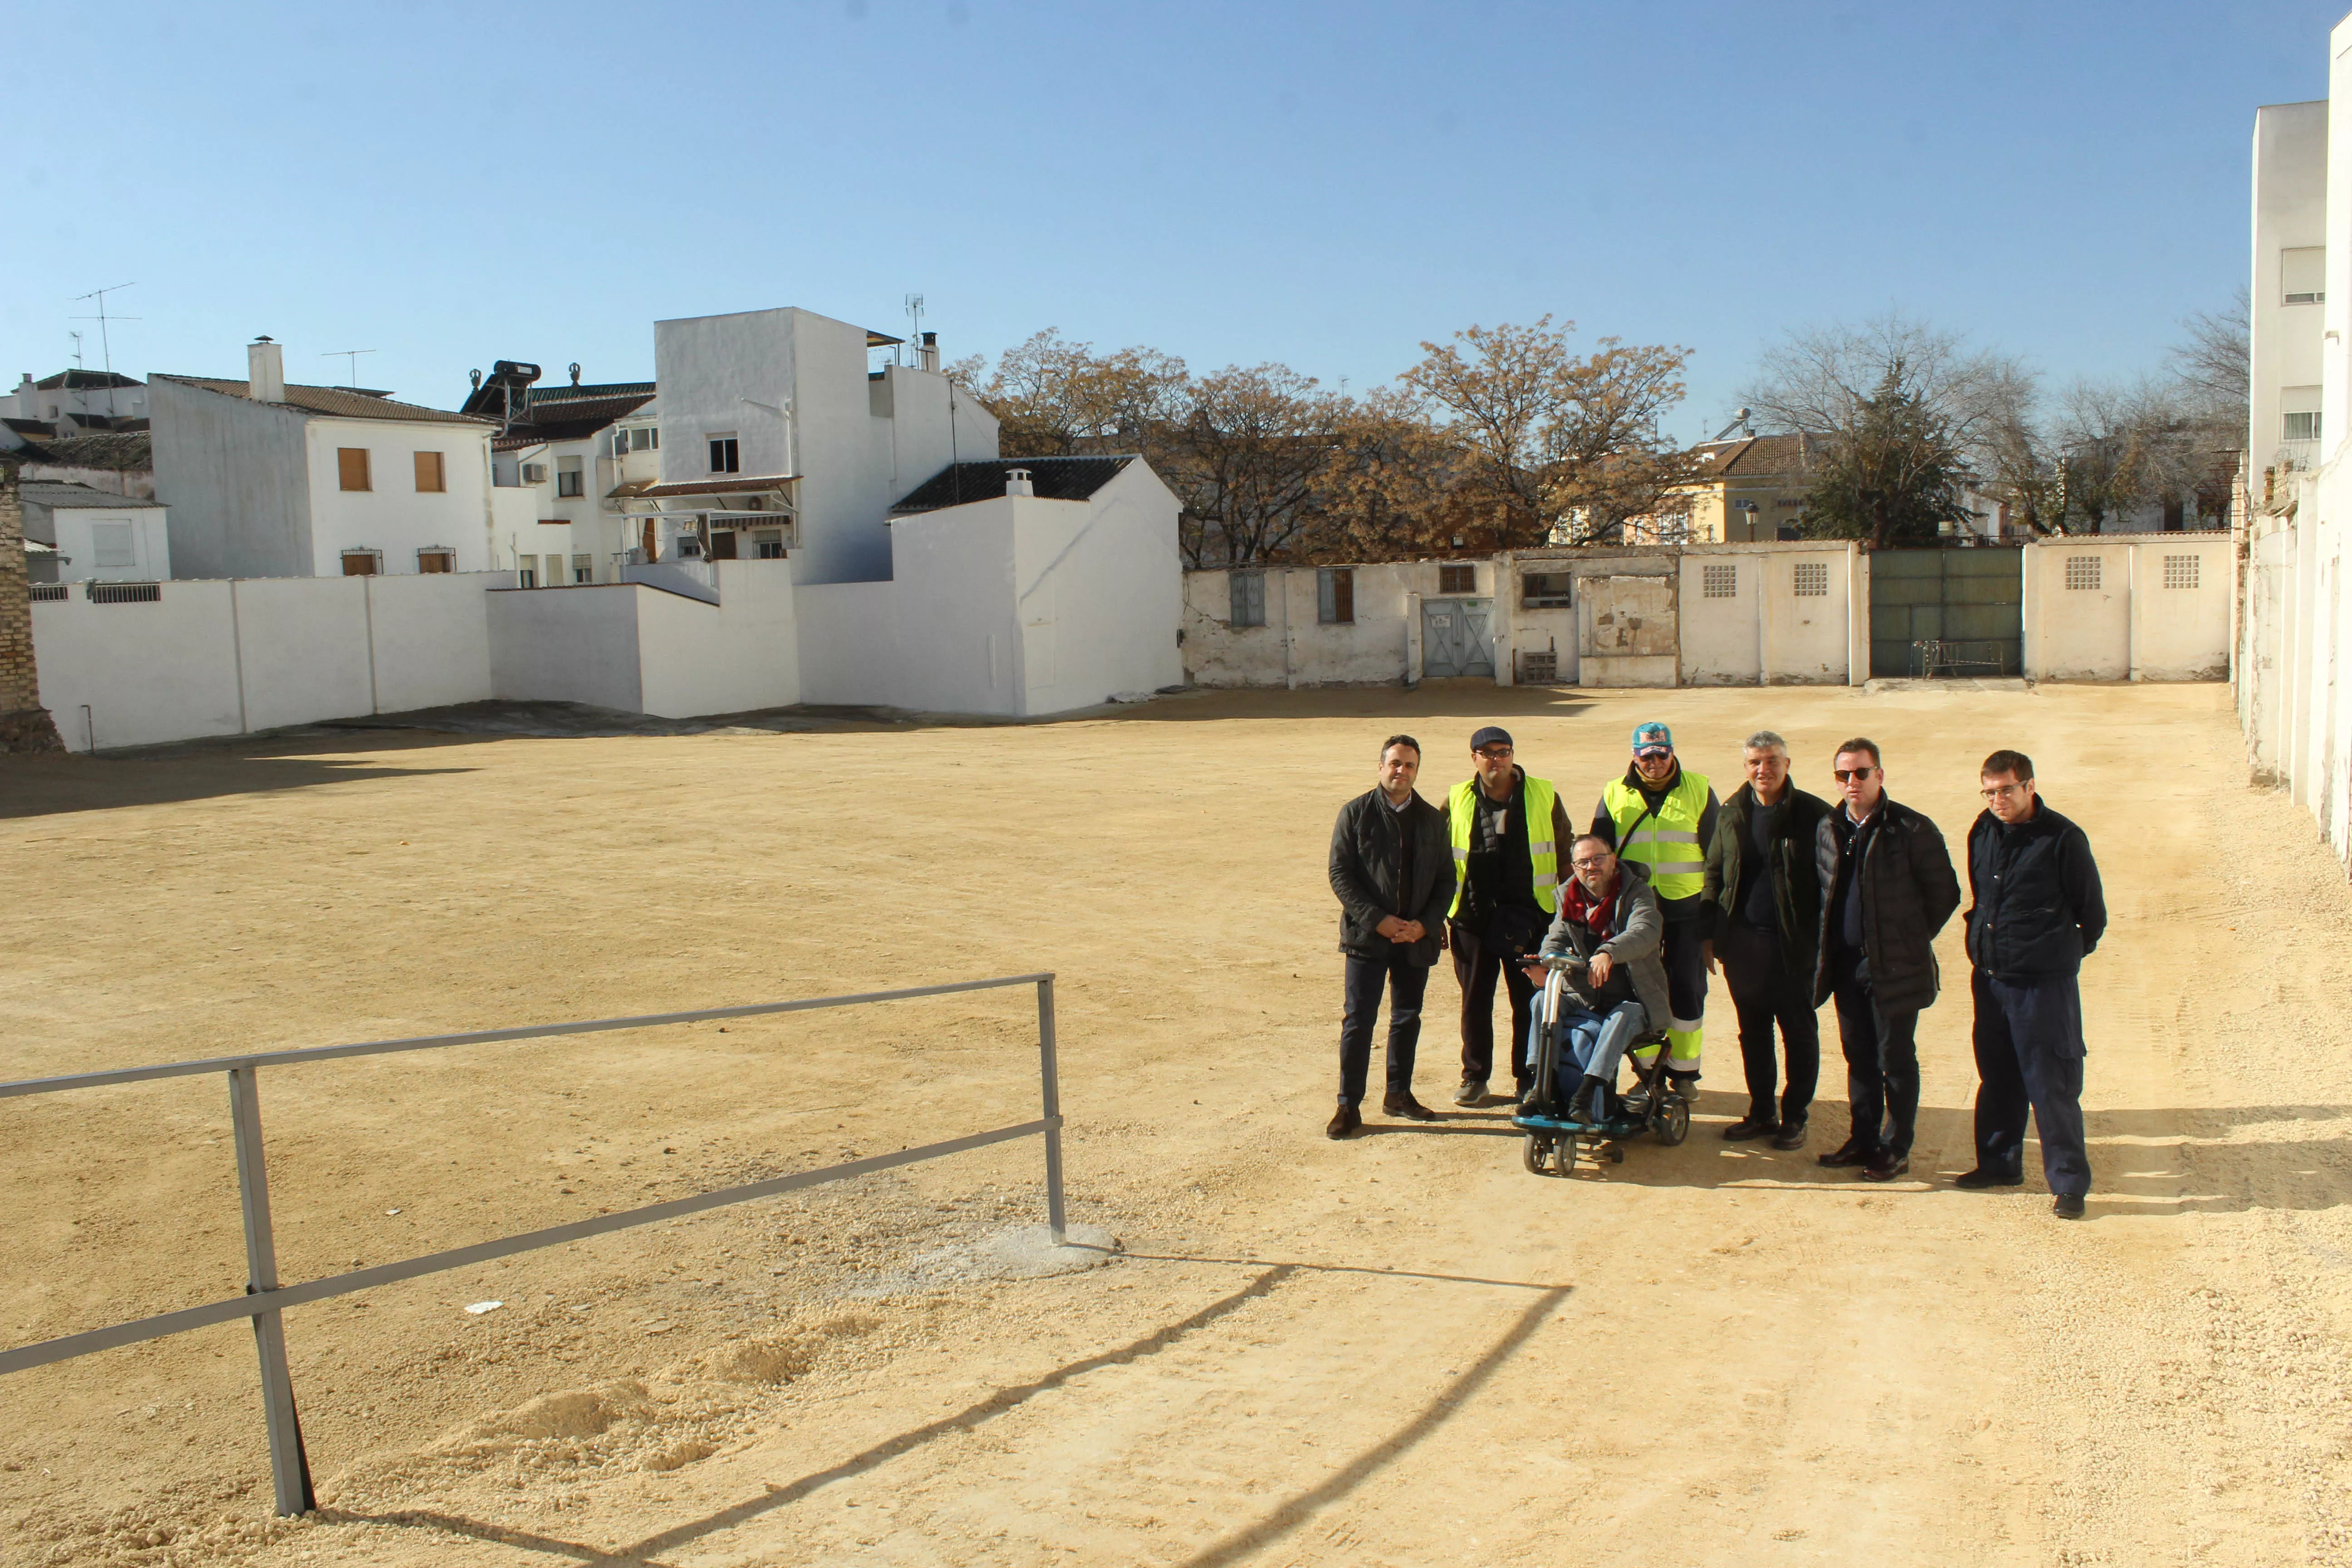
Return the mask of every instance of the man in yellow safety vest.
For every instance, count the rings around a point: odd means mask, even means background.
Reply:
[[[1527,775],[1516,763],[1512,737],[1498,726],[1486,726],[1470,738],[1475,776],[1454,785],[1448,796],[1448,828],[1457,879],[1447,923],[1447,942],[1462,993],[1462,1079],[1454,1103],[1468,1107],[1483,1102],[1494,1063],[1494,1004],[1497,978],[1506,982],[1512,1008],[1511,1064],[1517,1092],[1523,1097],[1532,1083],[1532,1066],[1525,1059],[1534,994],[1545,973],[1533,963],[1556,911],[1559,858],[1573,833],[1552,782]]]
[[[1706,851],[1715,836],[1719,805],[1707,778],[1681,768],[1668,726],[1652,721],[1636,726],[1632,733],[1633,763],[1624,775],[1605,787],[1592,820],[1591,833],[1609,842],[1621,858],[1645,865],[1664,920],[1664,954],[1671,1008],[1668,1023],[1668,1069],[1687,1094],[1700,1070],[1706,980],[1706,922],[1703,897]]]

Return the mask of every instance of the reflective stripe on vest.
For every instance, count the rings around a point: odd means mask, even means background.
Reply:
[[[1526,775],[1523,802],[1528,821],[1529,854],[1533,870],[1532,891],[1537,903],[1547,914],[1557,911],[1558,842],[1551,836],[1556,791],[1549,781]],[[1448,795],[1449,833],[1457,873],[1456,888],[1448,917],[1459,916],[1466,892],[1466,867],[1475,832],[1475,803],[1479,791],[1475,777],[1454,786]]]
[[[1642,794],[1621,778],[1611,783],[1603,791],[1603,804],[1618,833],[1617,855],[1641,863],[1650,869],[1653,889],[1661,900],[1695,898],[1704,890],[1705,853],[1698,833],[1708,793],[1708,779],[1685,771],[1654,815]]]

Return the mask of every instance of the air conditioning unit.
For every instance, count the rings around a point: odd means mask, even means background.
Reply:
[[[525,484],[541,484],[547,481],[549,475],[548,466],[544,464],[523,464],[521,468],[522,479]]]

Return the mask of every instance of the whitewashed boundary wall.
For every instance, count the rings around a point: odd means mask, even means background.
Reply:
[[[1432,667],[1424,619],[1430,601],[1481,601],[1496,684],[1510,685],[1549,662],[1557,683],[1595,686],[1845,683],[1866,666],[1867,617],[1851,609],[1867,599],[1860,552],[1851,544],[1752,542],[1685,548],[1620,547],[1511,552],[1480,560],[1351,565],[1351,621],[1329,622],[1321,568],[1279,567],[1262,571],[1263,625],[1235,624],[1232,572],[1209,570],[1186,573],[1182,647],[1188,679],[1208,687],[1415,684]],[[1469,585],[1444,581],[1446,567],[1471,574]]]
[[[2315,488],[2306,484],[2294,519],[2262,519],[2248,542],[2242,593],[2235,693],[2254,777],[2286,789],[2313,816],[2339,859],[2352,867],[2352,682],[2337,675],[2347,612],[2345,529],[2336,521],[2317,519]]]
[[[2231,652],[2234,545],[2226,532],[2054,537],[2023,548],[2023,670],[2030,679],[2063,681],[2199,681],[2228,679]]]
[[[484,590],[512,585],[507,573],[164,582],[152,601],[93,602],[82,592],[32,606],[42,691],[69,749],[111,748],[250,732],[283,725],[486,699],[492,695]]]
[[[801,699],[791,571],[782,562],[714,562],[719,605],[639,584],[520,591],[511,573],[163,582],[152,601],[93,602],[82,592],[31,606],[43,695],[70,750],[116,748],[253,732],[283,726],[501,698],[577,701],[664,717],[688,717],[793,705]]]

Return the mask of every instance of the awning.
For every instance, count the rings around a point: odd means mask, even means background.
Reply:
[[[640,499],[663,500],[696,497],[730,495],[782,490],[801,476],[719,476],[705,479],[653,484],[630,493]]]

